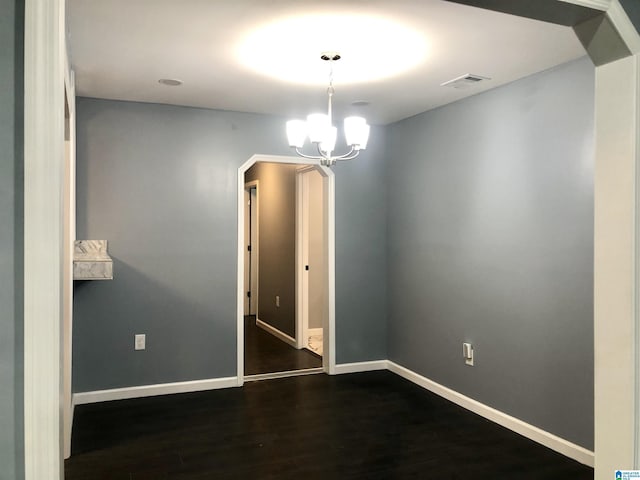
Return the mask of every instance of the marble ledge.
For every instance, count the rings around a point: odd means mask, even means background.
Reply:
[[[107,251],[107,240],[75,240],[74,250],[73,275],[74,280],[109,280],[113,279],[113,262]]]

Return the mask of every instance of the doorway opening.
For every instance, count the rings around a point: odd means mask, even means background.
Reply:
[[[255,155],[238,169],[238,384],[242,385],[246,381],[323,372],[332,373],[335,367],[334,242],[334,176],[330,169],[309,163],[302,163],[298,157]]]

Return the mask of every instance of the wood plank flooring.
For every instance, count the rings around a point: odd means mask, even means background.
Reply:
[[[337,376],[316,375],[252,382],[240,388],[76,406],[71,458],[65,462],[66,480],[130,480],[333,479],[458,479],[593,480],[593,470],[490,422],[420,388],[389,372],[381,371]]]
[[[322,358],[306,349],[299,350],[285,343],[264,330],[255,325],[255,316],[245,316],[245,375],[269,373],[322,367]]]

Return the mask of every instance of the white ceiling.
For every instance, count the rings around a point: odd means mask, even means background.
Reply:
[[[438,0],[67,0],[68,28],[71,63],[76,75],[77,94],[81,96],[190,106],[301,117],[313,110],[326,110],[327,63],[319,60],[320,50],[337,49],[344,56],[335,66],[335,108],[337,115],[362,114],[373,124],[387,124],[512,81],[583,56],[585,52],[570,28]],[[280,43],[266,50],[258,46],[266,41],[264,37],[249,47],[249,52],[261,52],[258,64],[248,65],[243,55],[247,53],[246,42],[262,28],[285,32],[283,24],[273,29],[273,23],[311,17],[319,18],[304,27],[305,33],[279,35]],[[372,81],[353,81],[351,75],[372,67],[383,67],[382,77],[391,70],[396,59],[417,63],[407,70]],[[463,90],[441,87],[441,83],[466,73],[490,77],[489,81]],[[389,40],[401,38],[405,28],[412,46],[393,47]],[[160,78],[176,78],[185,82],[177,88],[158,84]],[[362,16],[373,20],[373,33],[359,30]],[[256,70],[266,67],[276,67],[276,73],[266,74]],[[310,72],[316,82],[300,77],[300,72]],[[402,29],[394,32],[387,29],[386,23]],[[370,102],[365,106],[352,106],[357,101]],[[332,32],[333,25],[341,26]]]

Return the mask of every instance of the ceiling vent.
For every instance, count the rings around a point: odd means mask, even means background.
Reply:
[[[490,77],[484,77],[479,75],[471,74],[465,74],[448,81],[441,84],[442,87],[450,87],[458,89],[462,89],[472,87],[470,86],[476,85],[483,81],[490,80]]]

